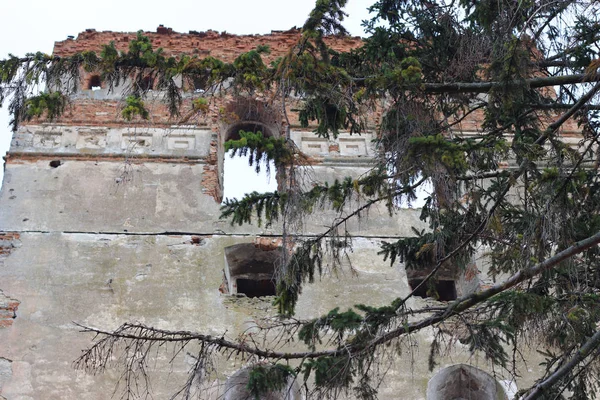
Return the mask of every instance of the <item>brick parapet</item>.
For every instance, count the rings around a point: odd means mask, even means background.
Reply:
[[[269,63],[286,54],[290,49],[301,37],[300,29],[291,29],[287,31],[273,31],[269,34],[263,35],[235,35],[224,32],[220,33],[212,30],[201,32],[177,33],[168,28],[159,26],[156,32],[143,32],[150,40],[155,48],[163,48],[165,56],[179,56],[184,54],[201,58],[211,56],[226,62],[232,62],[240,54],[254,49],[258,46],[269,46],[271,53],[264,56],[265,61]],[[136,38],[136,33],[103,31],[99,32],[94,29],[88,29],[78,35],[76,39],[71,39],[55,42],[54,55],[61,56],[69,56],[79,52],[89,51],[100,52],[103,45],[113,42],[118,50],[124,51],[128,49],[130,41]],[[327,44],[336,51],[347,51],[360,46],[363,40],[359,37],[339,36],[331,36],[326,39]]]
[[[215,31],[180,33],[161,25],[155,32],[143,32],[150,40],[155,48],[161,47],[165,55],[170,56],[190,55],[200,58],[211,56],[230,63],[240,54],[254,49],[258,46],[268,46],[272,52],[263,55],[266,64],[286,54],[301,37],[301,30],[293,28],[287,31],[274,31],[265,35],[235,35],[224,32],[220,33]],[[122,103],[116,90],[110,98],[100,99],[87,98],[85,94],[74,99],[68,109],[58,122],[63,123],[110,126],[128,124],[121,116]],[[99,52],[103,45],[113,42],[119,51],[126,51],[131,40],[135,39],[137,33],[127,32],[97,31],[92,28],[78,34],[76,39],[71,38],[55,43],[54,54],[58,56],[68,56],[78,52],[89,51]],[[200,117],[213,129],[219,124],[222,117],[219,112],[231,99],[231,95],[218,94],[210,96],[211,107],[208,113]],[[167,127],[180,122],[182,117],[171,117],[165,104],[155,100],[150,108],[152,126]],[[360,37],[329,36],[325,39],[328,45],[336,51],[344,52],[360,47],[363,43]],[[480,132],[485,117],[482,110],[477,110],[464,118],[457,127],[457,131]],[[381,109],[368,111],[367,126],[374,130],[381,120]],[[576,121],[571,118],[561,129],[561,133],[579,135],[581,130]],[[183,116],[191,112],[193,92],[187,92],[181,111]],[[298,107],[291,105],[288,111],[289,122],[292,127],[300,127],[297,112],[291,112]],[[561,113],[547,112],[542,117],[549,123]],[[84,89],[86,88],[85,82],[89,81],[90,73],[84,73],[82,79]],[[160,100],[161,94],[155,92],[154,97]],[[83,90],[88,95],[92,95],[91,90]]]

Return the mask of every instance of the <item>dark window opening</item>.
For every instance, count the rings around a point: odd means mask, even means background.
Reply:
[[[266,247],[266,242],[261,245],[254,243],[241,243],[224,248],[225,260],[224,279],[220,289],[221,293],[234,295],[239,293],[251,298],[276,295],[276,283],[274,277],[275,265],[281,257],[281,248],[275,243],[271,243]]]
[[[457,297],[456,285],[454,280],[443,280],[431,281],[430,281],[420,286],[417,290],[414,295],[424,298],[433,298],[440,301],[451,301],[456,299]],[[423,279],[413,279],[408,281],[412,291],[423,282]]]
[[[250,298],[266,296],[276,296],[276,289],[274,281],[271,279],[256,280],[250,279],[239,278],[236,280],[237,288],[237,293],[245,295]]]
[[[52,160],[54,161],[50,161],[49,166],[52,168],[56,168],[62,165],[62,162],[59,160]]]
[[[202,77],[194,76],[191,80],[193,91],[197,93],[203,93],[206,89],[207,83],[207,79],[206,77]]]
[[[246,122],[248,123],[244,123],[237,125],[234,129],[229,132],[227,136],[227,140],[239,140],[240,138],[239,131],[249,132],[260,132],[266,137],[270,137],[271,135],[265,128],[263,125],[250,122]]]
[[[99,75],[94,75],[90,77],[88,85],[88,89],[91,90],[100,90],[101,88],[101,79]]]
[[[153,90],[154,86],[154,80],[149,76],[147,76],[143,78],[139,83],[140,90],[144,91],[148,91]]]

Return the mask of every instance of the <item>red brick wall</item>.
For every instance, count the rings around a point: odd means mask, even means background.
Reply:
[[[213,31],[184,33],[173,32],[170,28],[159,27],[156,32],[142,32],[145,36],[149,37],[155,48],[162,47],[166,56],[174,56],[185,54],[202,58],[212,56],[227,62],[231,62],[240,54],[254,49],[259,45],[266,45],[270,47],[272,53],[265,56],[265,61],[269,63],[282,56],[300,39],[300,29],[293,29],[286,31],[274,31],[266,35],[235,35]],[[92,28],[78,35],[76,39],[68,39],[64,41],[55,42],[54,54],[58,56],[67,56],[78,52],[89,51],[99,52],[104,44],[114,42],[118,50],[127,51],[130,41],[136,37],[136,33],[115,32],[107,31],[98,32]],[[361,46],[362,40],[358,37],[328,37],[326,41],[328,45],[337,51],[346,51]]]

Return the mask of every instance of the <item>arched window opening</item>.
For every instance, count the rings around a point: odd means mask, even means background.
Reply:
[[[271,192],[277,190],[276,169],[272,161],[267,164],[264,160],[260,160],[258,173],[256,170],[256,164],[250,165],[250,153],[244,156],[239,153],[232,157],[234,150],[230,150],[224,154],[223,165],[223,199],[231,199],[235,198],[240,199],[245,195],[255,191],[260,193],[265,192]],[[226,140],[240,140],[240,131],[249,132],[260,132],[267,137],[271,136],[268,129],[260,124],[252,122],[245,122],[237,125],[228,131],[226,136]]]
[[[281,254],[280,248],[263,249],[253,243],[242,243],[225,248],[225,280],[223,287],[226,293],[233,294],[242,294],[252,298],[256,297],[273,296],[276,294],[276,290],[274,277],[275,265]]]
[[[251,371],[253,367],[247,367],[239,370],[226,380],[223,396],[223,400],[253,400],[256,398],[248,392],[248,383]],[[300,386],[296,380],[292,378],[290,378],[286,386],[282,389],[276,392],[269,392],[260,397],[260,400],[301,400],[302,398]]]
[[[100,90],[102,85],[101,79],[99,75],[92,75],[89,80],[88,82],[87,89],[90,90],[97,91],[95,90]]]
[[[501,384],[493,377],[484,371],[468,365],[463,364],[459,364],[445,368],[440,371],[428,382],[427,391],[427,400],[507,400],[508,398]]]

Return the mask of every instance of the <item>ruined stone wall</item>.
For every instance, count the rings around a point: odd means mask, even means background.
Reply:
[[[230,269],[237,261],[227,255],[232,246],[255,246],[262,251],[271,251],[281,236],[280,226],[233,226],[220,218],[222,144],[230,130],[243,121],[223,121],[218,112],[234,100],[225,96],[215,100],[206,116],[178,125],[171,120],[159,100],[150,104],[153,123],[127,123],[121,119],[118,94],[84,89],[78,93],[66,115],[56,122],[34,121],[19,128],[13,137],[0,196],[0,327],[0,399],[110,399],[120,375],[114,369],[95,376],[74,370],[72,363],[91,342],[92,336],[80,333],[78,324],[111,330],[126,322],[139,322],[159,328],[194,331],[231,337],[254,330],[254,319],[276,315],[270,296],[252,298],[237,295]],[[320,316],[334,307],[347,308],[359,303],[380,306],[411,292],[403,265],[385,263],[377,253],[381,241],[411,235],[411,227],[421,227],[418,210],[401,209],[390,218],[385,207],[371,209],[366,220],[350,222],[347,227],[355,236],[347,267],[335,271],[326,263],[324,277],[304,289],[297,308],[299,319]],[[318,138],[308,129],[301,129],[293,118],[291,138],[311,159],[310,171],[315,181],[330,181],[348,176],[358,177],[369,170],[374,152],[371,134],[357,135],[342,134],[335,141]],[[235,36],[213,32],[178,34],[160,26],[158,32],[149,34],[153,42],[173,54],[184,52],[229,59],[260,44],[271,45],[273,58],[284,53],[297,37],[298,31],[278,32],[263,36]],[[424,399],[431,376],[426,363],[433,330],[423,330],[403,344],[380,389],[380,399]],[[169,398],[184,381],[194,362],[192,353],[181,352],[168,367],[168,348],[150,371],[155,399]],[[63,55],[94,49],[113,39],[122,50],[136,34],[87,31],[76,39],[56,43],[56,54]],[[201,398],[224,397],[228,379],[244,366],[225,357],[218,360],[217,374],[211,377]],[[470,355],[466,347],[456,342],[451,353],[444,355],[439,369],[463,362],[494,373],[486,360]],[[488,282],[478,271],[484,267],[476,260],[461,278],[457,290],[468,291]],[[307,220],[302,235],[318,234],[336,214],[324,211]],[[330,39],[339,50],[359,46],[359,39]],[[251,119],[278,136],[281,126]],[[433,300],[414,297],[409,305],[435,304]],[[477,121],[465,120],[466,131],[477,131]],[[526,375],[519,384],[531,384]],[[495,376],[500,382],[511,377]]]
[[[298,40],[300,36],[300,30],[295,28],[285,31],[274,31],[266,35],[236,35],[214,31],[179,33],[165,27],[159,26],[155,32],[141,32],[151,40],[154,48],[162,47],[166,56],[178,56],[184,54],[201,58],[211,56],[231,63],[239,54],[254,49],[258,46],[269,46],[271,53],[264,56],[267,64],[286,54]],[[54,54],[58,56],[67,56],[78,52],[91,51],[100,52],[103,46],[113,41],[117,49],[121,51],[127,51],[130,41],[136,38],[136,32],[119,32],[103,31],[99,32],[94,29],[88,29],[76,37],[55,43]],[[325,39],[328,46],[337,51],[347,51],[361,45],[361,37],[336,37],[332,36]]]

